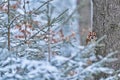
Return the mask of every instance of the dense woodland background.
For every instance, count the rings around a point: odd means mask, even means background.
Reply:
[[[0,80],[120,80],[119,56],[119,20],[120,0],[0,0]],[[93,37],[93,36],[89,35],[89,32],[94,32],[98,35]],[[86,43],[87,36],[90,36],[89,44]]]

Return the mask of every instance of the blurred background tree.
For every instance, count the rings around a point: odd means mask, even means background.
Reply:
[[[90,29],[91,21],[90,22],[91,18],[90,20],[91,16],[91,12],[90,14],[91,10],[90,12],[91,8],[90,5],[91,7],[90,2],[90,0],[77,0],[77,6],[81,6],[78,8],[79,20],[79,29],[80,33],[79,33],[81,37],[80,36],[81,45],[85,45],[86,43],[85,44],[86,38],[86,37]]]

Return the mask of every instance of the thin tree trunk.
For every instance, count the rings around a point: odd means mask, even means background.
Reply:
[[[50,21],[51,23],[50,10],[49,4],[50,5],[48,2],[47,7],[47,15],[46,13],[48,20],[48,24],[47,22],[48,28],[48,60],[50,63],[51,59],[51,28]]]
[[[8,13],[7,11],[8,17],[8,35],[7,33],[8,37],[8,50],[10,50],[10,1],[8,0]]]
[[[24,0],[24,6],[23,4],[24,12],[24,20],[25,30],[24,34],[25,38],[25,44],[27,41],[26,42],[27,39],[27,34],[26,33],[27,29],[27,25],[25,24],[27,24],[26,13],[26,0]]]

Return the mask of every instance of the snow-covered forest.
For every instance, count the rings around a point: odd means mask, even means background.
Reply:
[[[120,71],[107,66],[107,64],[112,63],[112,62],[117,60],[117,58],[113,57],[116,54],[118,54],[118,51],[112,51],[106,55],[105,56],[96,53],[97,51],[98,50],[105,47],[105,44],[101,43],[101,41],[105,39],[107,35],[104,35],[100,38],[97,39],[95,35],[95,39],[90,37],[92,40],[88,44],[84,46],[79,44],[81,44],[80,38],[81,36],[79,28],[80,27],[79,18],[80,14],[78,13],[78,9],[82,8],[81,5],[77,5],[77,0],[0,0],[0,80],[120,80]]]

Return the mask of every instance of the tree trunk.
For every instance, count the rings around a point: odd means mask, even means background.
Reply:
[[[77,5],[81,7],[78,8],[78,12],[80,16],[79,17],[79,22],[80,28],[79,26],[80,31],[79,29],[80,33],[80,39],[81,45],[86,45],[86,41],[85,43],[86,39],[86,37],[89,31],[90,25],[91,24],[90,21],[90,0],[77,0]]]
[[[99,50],[101,51],[97,52],[103,55],[105,55],[111,51],[109,50],[120,50],[120,0],[93,0],[93,5],[94,3],[93,10],[94,14],[93,15],[93,32],[94,30],[97,34],[98,39],[99,38],[103,36],[103,35],[107,35],[107,37],[108,38],[104,39],[103,43],[105,44],[105,49]],[[120,58],[120,54],[118,55],[117,56],[119,59],[119,60],[114,63],[113,62],[111,66],[116,69],[120,68]],[[118,52],[120,53],[120,51]]]

